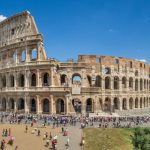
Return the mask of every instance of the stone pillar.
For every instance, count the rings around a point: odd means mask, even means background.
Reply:
[[[133,98],[133,109],[135,109],[135,98]]]
[[[26,55],[25,62],[29,62],[30,60],[30,55],[31,55],[30,51],[26,46],[25,54],[26,52]]]
[[[110,79],[111,80],[110,83],[110,89],[113,90],[114,90],[114,80],[111,76]]]
[[[52,115],[54,112],[53,108],[54,106],[53,107],[54,102],[53,104],[54,98],[53,100],[53,95],[50,95],[50,99],[51,103],[50,107],[51,109],[50,110]]]
[[[126,106],[127,110],[129,110],[129,99],[127,97],[126,101],[127,103]]]
[[[82,86],[82,87],[86,87],[86,70],[84,69],[82,69],[82,84],[81,82]]]
[[[14,100],[14,112],[17,112],[17,102],[18,101]]]
[[[102,91],[105,90],[105,78],[102,77],[102,84],[101,82],[102,86]]]
[[[66,110],[66,114],[70,113],[69,112],[69,96],[66,96],[66,108],[65,106]]]
[[[39,87],[40,87],[40,80],[39,69],[37,69],[37,71],[36,82],[36,86]]]
[[[119,91],[122,91],[122,78],[119,78]]]
[[[36,103],[37,101],[36,105],[36,109],[38,114],[42,113],[41,103],[40,98],[40,96],[38,95],[36,95]]]
[[[98,111],[98,97],[95,97],[93,104],[94,105],[93,110],[94,108],[93,112],[95,113],[98,113],[99,109]]]
[[[129,78],[127,78],[126,83],[126,89],[129,90]]]
[[[29,109],[30,105],[29,107],[30,99],[30,97],[29,96],[25,96],[24,98],[25,102],[25,113],[29,113],[30,109],[29,111],[30,107]]]
[[[41,59],[40,47],[41,43],[38,43],[37,46],[37,60],[40,61]]]
[[[50,85],[50,86],[54,86],[54,67],[51,67],[50,71],[51,75],[51,77],[50,80],[51,78]]]
[[[82,101],[82,106],[80,107],[82,107],[81,111],[82,109],[82,114],[86,114],[86,102],[85,97],[82,97],[81,103]]]
[[[135,92],[135,79],[133,77],[133,89]]]
[[[119,110],[122,111],[122,103],[123,99],[121,98],[119,98]]]
[[[6,112],[9,111],[9,101],[8,100],[9,98],[7,96],[6,103]]]

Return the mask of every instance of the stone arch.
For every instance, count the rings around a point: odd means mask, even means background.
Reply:
[[[136,98],[135,101],[135,108],[138,108],[138,98]]]
[[[36,101],[33,97],[30,101],[30,107],[31,105],[30,110],[30,111],[35,113],[36,111]]]
[[[144,107],[143,106],[142,103],[143,105],[143,101],[141,97],[140,99],[140,108]]]
[[[89,113],[94,111],[93,108],[93,99],[92,98],[88,98],[86,101],[86,112],[88,112]]]
[[[18,101],[18,110],[22,110],[25,109],[25,100],[22,98],[21,97]]]
[[[14,87],[14,75],[10,75],[9,79],[10,81],[10,87]]]
[[[19,85],[20,87],[24,87],[25,83],[25,81],[24,74],[20,74],[19,77]]]
[[[57,98],[56,105],[56,112],[57,114],[61,114],[65,112],[65,104],[63,99],[59,98],[58,100]]]
[[[49,99],[45,98],[46,99],[43,99],[42,103],[42,107],[43,113],[49,113],[50,111],[50,107],[49,106],[50,104]]]
[[[45,72],[43,75],[43,86],[49,86],[49,79],[50,81],[49,77],[49,73]]]
[[[108,112],[109,111],[110,113],[111,109],[111,99],[107,97],[105,98],[104,107],[104,111]]]
[[[123,110],[127,110],[127,99],[125,98],[123,98],[122,107]]]
[[[74,73],[72,76],[72,84],[75,85],[81,85],[81,75],[77,73]]]
[[[123,89],[127,87],[127,81],[126,77],[122,77],[122,87]]]
[[[96,77],[95,84],[96,87],[101,87],[101,79],[102,81],[101,76],[97,75]]]
[[[81,100],[77,98],[75,98],[72,100],[72,104],[75,112],[77,113],[81,113]]]
[[[31,78],[31,86],[36,86],[36,74],[34,73],[32,73]]]
[[[120,77],[116,76],[114,78],[114,89],[119,89],[119,78]]]
[[[38,53],[37,49],[32,49],[31,54],[31,60],[33,61],[37,60],[38,54]]]
[[[129,101],[129,109],[133,109],[133,98],[130,98]]]
[[[24,49],[21,53],[21,62],[25,62],[26,60],[26,51]]]
[[[67,75],[66,74],[62,74],[60,78],[61,84],[62,85],[67,85]]]
[[[138,91],[138,79],[135,79],[135,91]]]
[[[132,88],[133,90],[133,78],[131,76],[129,79],[129,88]]]
[[[113,101],[114,110],[115,109],[119,109],[119,100],[116,96]]]
[[[13,98],[10,98],[9,103],[9,109],[14,110],[15,102]]]
[[[110,89],[111,85],[111,78],[107,76],[106,78],[105,76],[105,89]]]

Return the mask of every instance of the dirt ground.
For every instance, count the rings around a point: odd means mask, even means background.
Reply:
[[[20,124],[22,125],[11,124],[13,125],[7,124],[0,124],[0,140],[5,139],[7,143],[8,139],[9,138],[3,137],[2,136],[2,131],[3,129],[7,129],[11,128],[11,135],[15,137],[14,143],[13,146],[6,144],[6,150],[14,150],[14,147],[17,146],[18,146],[18,150],[45,150],[49,149],[44,146],[45,142],[43,141],[44,133],[47,132],[48,132],[48,136],[51,131],[52,135],[53,136],[58,135],[60,131],[57,129],[52,129],[51,127],[47,127],[45,128],[39,127],[39,128],[41,132],[41,136],[36,136],[35,134],[31,134],[31,131],[38,126],[34,125],[34,127],[30,127],[30,125],[28,125],[28,133],[25,133],[25,125]]]

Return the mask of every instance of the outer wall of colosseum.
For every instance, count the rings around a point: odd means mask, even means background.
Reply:
[[[129,114],[149,111],[150,103],[150,98],[149,94],[150,90],[150,66],[140,61],[118,57],[101,56],[91,55],[80,55],[77,61],[70,60],[64,63],[63,63],[51,58],[47,58],[43,45],[43,39],[36,26],[34,19],[29,12],[24,12],[8,18],[0,23],[0,111],[12,111],[20,113],[24,112],[29,113],[61,114],[68,114],[105,113]]]

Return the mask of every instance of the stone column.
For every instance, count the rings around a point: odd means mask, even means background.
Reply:
[[[119,110],[122,111],[122,103],[123,99],[121,98],[119,98]]]
[[[24,98],[25,102],[25,113],[29,113],[30,109],[29,111],[30,107],[29,109],[30,105],[29,107],[30,99],[30,97],[29,96],[25,96]]]
[[[114,90],[114,80],[111,76],[110,79],[111,80],[110,83],[110,89],[113,90]]]
[[[86,112],[86,102],[85,97],[82,97],[81,103],[82,101],[82,107],[81,105],[82,109],[82,114],[85,114]]]
[[[38,114],[42,113],[41,103],[40,98],[40,96],[38,95],[36,95],[36,103],[37,101],[36,106],[36,110]]]
[[[50,110],[52,115],[54,113],[53,106],[54,108],[53,104],[54,98],[53,100],[53,95],[50,95],[50,99],[51,103],[50,107],[51,109]]]
[[[128,111],[129,109],[129,99],[127,98],[126,100],[127,104],[126,107]]]
[[[39,69],[37,69],[37,71],[36,82],[36,86],[39,87],[40,87],[40,78],[39,73]]]
[[[50,85],[50,86],[54,86],[54,67],[51,67],[50,71],[51,75],[50,80],[51,78]]]
[[[122,91],[122,78],[119,78],[119,91]]]
[[[41,43],[38,43],[37,46],[37,60],[40,61],[41,59],[40,47]]]
[[[102,91],[105,90],[105,79],[106,78],[102,77],[102,84],[101,82],[102,86]]]
[[[14,100],[14,112],[17,112],[17,102],[18,101]]]
[[[93,104],[94,105],[93,110],[94,108],[93,112],[95,113],[98,113],[99,109],[98,111],[98,97],[95,97]]]
[[[69,96],[66,96],[66,108],[65,106],[66,110],[66,114],[70,113],[69,112]]]
[[[86,70],[84,69],[82,69],[82,84],[81,82],[82,86],[82,87],[86,87]]]
[[[26,55],[25,62],[29,62],[30,60],[30,55],[31,55],[30,51],[26,46],[25,54],[26,52]]]
[[[135,98],[133,98],[133,109],[135,109]]]

